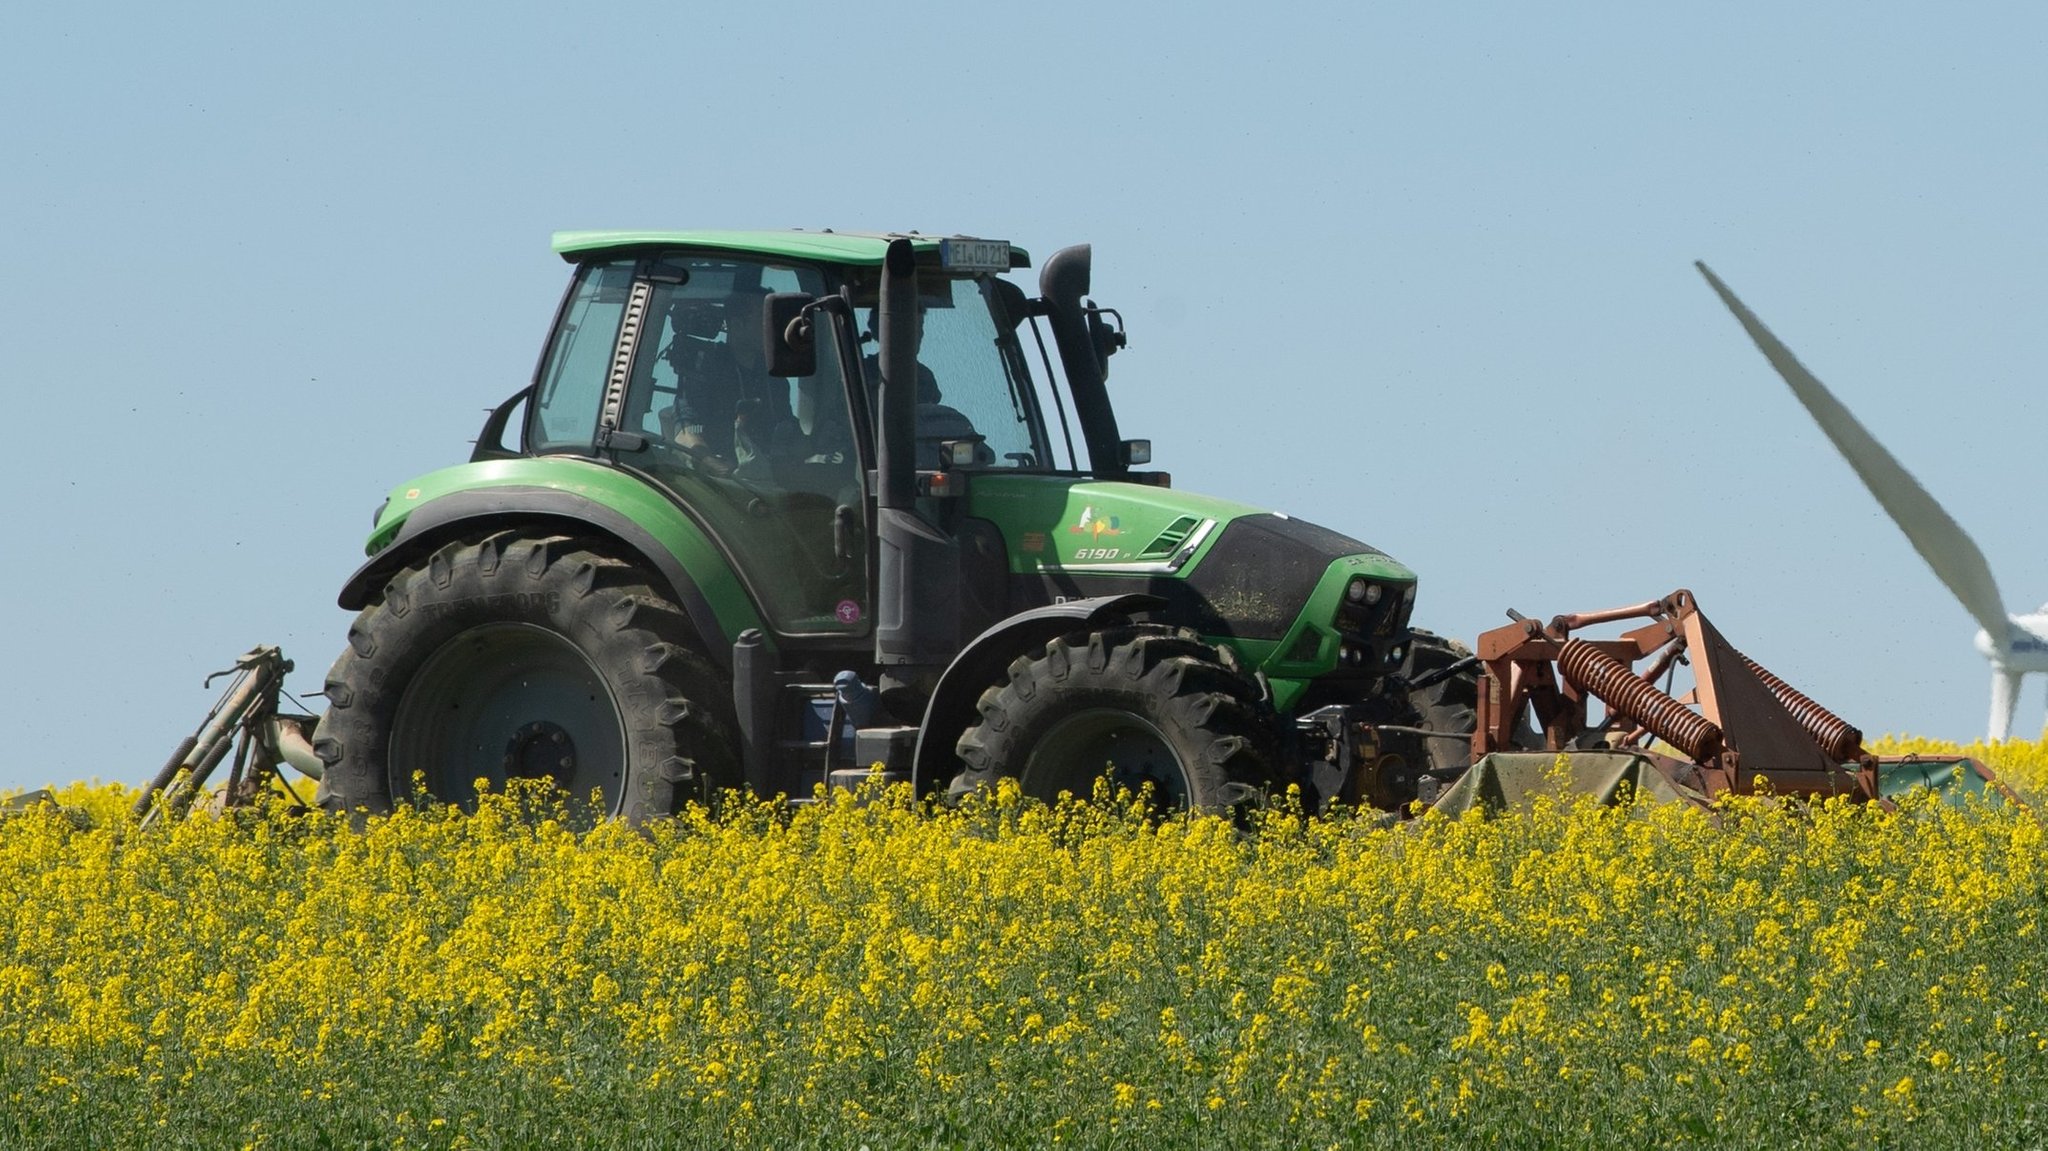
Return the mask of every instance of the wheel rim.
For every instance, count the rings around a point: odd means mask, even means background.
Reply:
[[[1063,791],[1087,798],[1097,777],[1107,777],[1112,787],[1138,792],[1148,784],[1152,786],[1152,802],[1157,807],[1178,809],[1189,806],[1188,772],[1162,732],[1146,719],[1127,711],[1106,708],[1081,711],[1060,720],[1034,747],[1019,781],[1025,793],[1050,801]]]
[[[414,771],[424,773],[426,790],[434,799],[472,809],[478,799],[474,780],[485,779],[493,790],[501,790],[509,779],[551,778],[580,808],[596,790],[602,815],[617,814],[623,793],[625,735],[621,713],[609,687],[590,660],[570,642],[552,631],[530,625],[505,623],[470,629],[444,645],[414,675],[394,720],[390,749],[393,796],[410,795]]]

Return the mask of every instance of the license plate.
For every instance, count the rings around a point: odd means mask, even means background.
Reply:
[[[1007,241],[953,238],[940,240],[940,266],[949,270],[992,272],[1006,272],[1011,268],[1010,245]]]

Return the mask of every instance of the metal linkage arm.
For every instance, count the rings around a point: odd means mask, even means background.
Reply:
[[[294,666],[276,646],[262,646],[242,655],[231,669],[207,676],[206,685],[223,676],[234,677],[195,733],[185,739],[140,794],[133,808],[145,828],[162,818],[182,815],[241,735],[241,747],[236,758],[224,802],[235,806],[250,801],[260,788],[258,780],[284,762],[317,779],[321,764],[313,754],[307,736],[312,717],[281,714],[277,707],[284,679]]]

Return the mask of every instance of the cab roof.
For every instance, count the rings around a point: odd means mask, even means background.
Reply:
[[[843,265],[881,266],[888,243],[897,238],[910,239],[917,254],[936,260],[941,240],[974,239],[962,236],[930,236],[913,233],[875,233],[790,230],[564,231],[552,234],[552,249],[569,262],[580,262],[596,253],[653,248],[708,248]],[[1012,244],[1009,258],[1012,268],[1030,267],[1029,254]]]

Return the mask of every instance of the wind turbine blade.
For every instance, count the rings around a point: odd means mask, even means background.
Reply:
[[[1983,552],[1927,492],[1796,357],[1756,317],[1703,262],[1695,262],[1698,269],[1883,508],[1887,511],[1928,565],[1990,637],[1997,650],[2003,653],[2009,645],[2010,623]]]

